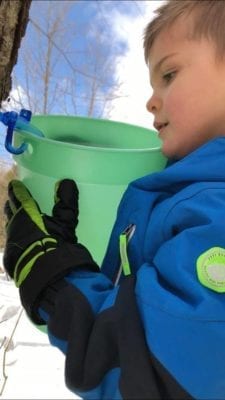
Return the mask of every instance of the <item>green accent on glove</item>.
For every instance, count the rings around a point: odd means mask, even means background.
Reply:
[[[56,245],[55,246],[49,247],[44,250],[49,251],[55,250],[56,246],[57,242],[55,239],[51,238],[46,238],[41,241],[37,241],[37,242],[31,244],[24,252],[19,259],[15,267],[14,275],[14,279],[16,287],[20,287],[20,286],[26,278],[35,262],[38,258],[39,257],[45,254],[46,253],[43,251],[38,251],[38,253],[27,262],[26,261],[24,266],[23,267],[23,262],[26,258],[26,257],[30,255],[36,247],[40,249],[42,249],[44,244],[45,248],[47,243],[53,243]],[[21,266],[22,263],[22,268]]]
[[[31,219],[39,228],[41,230],[46,234],[48,234],[48,233],[42,219],[39,208],[29,192],[26,188],[23,183],[17,180],[12,180],[11,183],[13,189],[13,193],[15,197],[14,202],[14,204],[11,198],[10,201],[10,205],[14,218],[17,213],[18,212],[23,208],[26,213],[28,214]],[[9,225],[12,223],[13,219],[9,220]]]

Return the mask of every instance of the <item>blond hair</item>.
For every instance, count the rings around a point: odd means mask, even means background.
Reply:
[[[193,28],[190,38],[192,39],[196,39],[204,37],[210,40],[214,43],[217,57],[221,60],[225,55],[225,0],[169,0],[155,11],[156,17],[146,26],[144,33],[144,54],[146,63],[148,63],[149,54],[154,41],[161,31],[170,28],[179,17],[193,16]]]

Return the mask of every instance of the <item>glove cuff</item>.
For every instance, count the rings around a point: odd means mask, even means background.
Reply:
[[[20,293],[21,301],[28,315],[35,324],[43,324],[43,320],[40,317],[38,311],[39,304],[44,290],[51,284],[66,276],[69,272],[81,267],[85,267],[92,271],[97,272],[100,270],[98,266],[94,261],[88,250],[82,244],[71,244],[66,241],[63,245],[51,251],[45,253],[40,257],[36,259],[29,273],[19,287]]]

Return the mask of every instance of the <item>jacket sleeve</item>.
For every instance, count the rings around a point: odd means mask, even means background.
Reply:
[[[224,294],[215,290],[218,277],[213,269],[214,263],[217,274],[225,269],[225,227],[223,219],[224,195],[215,190],[209,193],[203,191],[177,204],[167,215],[164,227],[164,240],[151,260],[147,258],[136,275],[124,277],[119,286],[114,287],[109,279],[101,273],[82,271],[72,273],[63,281],[57,282],[46,292],[40,308],[41,317],[47,321],[50,341],[64,352],[66,357],[65,370],[65,378],[68,387],[82,397],[90,399],[183,399],[194,398],[209,399],[224,399],[225,387],[225,352],[224,348],[225,330],[225,303]],[[204,265],[209,265],[209,277],[204,275]],[[210,202],[206,206],[202,206],[210,194]],[[211,281],[212,288],[207,287],[207,279]],[[214,252],[216,259],[210,264]],[[202,277],[198,269],[203,271]]]
[[[194,398],[203,399],[223,399],[225,391],[224,341],[225,337],[225,226],[224,222],[225,208],[225,193],[224,184],[212,184],[206,189],[201,189],[193,194],[189,193],[183,200],[179,200],[168,212],[165,218],[162,235],[164,239],[155,254],[151,263],[147,262],[139,269],[136,286],[136,296],[149,348],[163,365]]]

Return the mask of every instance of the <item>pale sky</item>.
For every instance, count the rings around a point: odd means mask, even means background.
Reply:
[[[110,118],[147,127],[148,128],[152,128],[153,117],[146,111],[146,103],[152,92],[149,81],[148,70],[144,60],[143,45],[143,30],[148,23],[154,16],[154,10],[162,4],[162,1],[146,1],[144,7],[143,2],[140,12],[135,16],[116,14],[114,17],[110,16],[110,20],[117,36],[128,42],[128,52],[118,60],[115,72],[118,79],[123,82],[119,92],[126,97],[114,101],[113,108],[110,114]]]

